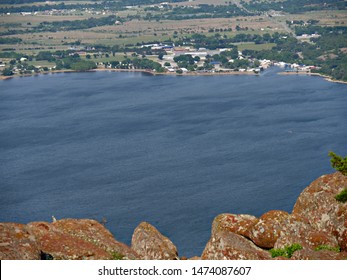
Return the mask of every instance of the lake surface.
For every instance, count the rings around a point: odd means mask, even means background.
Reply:
[[[57,218],[90,218],[98,220],[107,219],[106,225],[119,241],[129,244],[134,229],[142,221],[149,221],[176,244],[180,255],[200,255],[209,238],[213,218],[220,213],[245,213],[259,216],[268,210],[277,209],[291,211],[298,195],[310,182],[323,174],[332,172],[327,154],[330,149],[341,155],[347,155],[347,85],[328,82],[319,77],[277,75],[273,69],[258,76],[203,76],[199,77],[153,76],[140,73],[120,73],[104,72],[44,75],[0,81],[0,192],[0,220],[25,223],[38,220],[51,221],[52,214]]]

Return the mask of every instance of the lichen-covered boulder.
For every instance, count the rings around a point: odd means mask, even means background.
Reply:
[[[273,210],[264,214],[260,217],[258,222],[252,227],[251,232],[249,237],[254,243],[260,247],[265,248],[273,248],[277,240],[281,235],[281,233],[290,216],[288,212],[277,210]]]
[[[98,222],[94,220],[88,219],[61,219],[63,220],[58,220],[52,223],[55,228],[63,232],[72,236],[83,240],[91,243],[110,253],[116,258],[129,259],[137,259],[139,256],[128,246],[116,240],[115,239],[111,232]]]
[[[345,252],[337,252],[329,250],[321,250],[317,251],[309,249],[305,249],[295,251],[292,256],[290,260],[347,260],[347,253]]]
[[[37,242],[36,238],[27,229],[26,225],[13,223],[0,223],[0,260],[36,260],[40,259],[40,249]]]
[[[142,259],[149,260],[174,260],[178,259],[178,255],[176,246],[166,237],[159,232],[155,227],[150,224],[146,222],[142,222],[134,231],[132,238],[131,247]]]
[[[347,230],[346,228],[339,237],[339,243],[341,250],[347,252]],[[347,228],[347,223],[346,221],[345,226]]]
[[[300,244],[304,248],[313,250],[322,246],[327,246],[333,248],[340,248],[336,237],[330,234],[322,232],[318,232],[311,229],[308,229],[306,232],[298,231],[298,234],[287,232],[279,237],[275,243],[274,248],[284,248],[293,244]]]
[[[214,220],[212,224],[212,236],[216,233],[221,230],[225,230],[244,236],[249,238],[250,236],[250,230],[258,221],[258,220],[255,216],[242,214],[237,215],[233,214],[219,214]]]
[[[346,239],[347,221],[347,203],[338,202],[335,198],[335,196],[347,187],[347,176],[345,176],[339,172],[322,176],[313,182],[301,193],[296,202],[292,213],[299,217],[317,231],[330,234],[336,237],[340,247],[346,251],[347,249]]]
[[[89,242],[83,240],[58,231],[48,231],[45,233],[40,233],[38,240],[42,251],[50,255],[57,260],[79,260],[102,259],[111,259],[111,255],[97,246]]]
[[[255,245],[249,240],[242,236],[234,233],[227,230],[220,230],[212,235],[205,248],[202,254],[201,259],[206,260],[263,260],[271,258],[269,252],[260,248]]]
[[[36,237],[41,250],[42,251],[50,255],[55,259],[61,259],[65,260],[72,259],[76,260],[91,259],[134,259],[138,258],[137,254],[134,252],[127,246],[115,240],[110,232],[100,224],[93,220],[83,219],[79,220],[75,219],[63,219],[52,223],[42,222],[35,222],[27,224],[28,230]]]

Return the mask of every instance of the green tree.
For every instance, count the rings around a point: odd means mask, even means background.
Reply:
[[[96,68],[96,64],[94,62],[90,61],[81,60],[77,62],[72,64],[71,67],[72,70],[79,71],[85,71],[89,70],[94,69]]]
[[[347,157],[343,158],[340,156],[335,154],[334,152],[330,151],[329,154],[332,167],[338,171],[340,171],[343,175],[347,176]]]
[[[9,76],[13,75],[12,69],[10,68],[5,68],[3,71],[3,75],[5,76]]]
[[[180,69],[179,69],[175,71],[177,72],[175,73],[179,74],[183,74],[183,71]]]
[[[54,61],[55,59],[50,51],[40,51],[36,57],[36,60],[39,61],[41,60]]]

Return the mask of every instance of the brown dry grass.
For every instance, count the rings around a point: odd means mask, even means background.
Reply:
[[[97,31],[101,31],[121,33],[143,32],[145,33],[149,31],[154,32],[170,32],[183,30],[197,32],[208,32],[209,29],[214,28],[223,28],[223,29],[231,27],[234,30],[237,24],[241,27],[247,27],[250,29],[258,30],[269,27],[273,29],[277,28],[279,29],[282,27],[272,22],[264,17],[246,17],[242,18],[240,17],[238,18],[230,18],[232,19],[224,18],[202,19],[187,20],[175,21],[168,20],[157,22],[139,21],[135,20],[127,22],[122,25],[109,26],[105,26],[93,28],[90,30]]]

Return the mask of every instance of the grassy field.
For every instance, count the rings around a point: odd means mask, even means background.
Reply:
[[[251,50],[257,50],[255,51],[264,50],[269,50],[273,47],[277,45],[273,43],[262,44],[246,43],[241,43],[239,44],[235,44],[238,46],[238,50],[242,51],[246,49]]]

